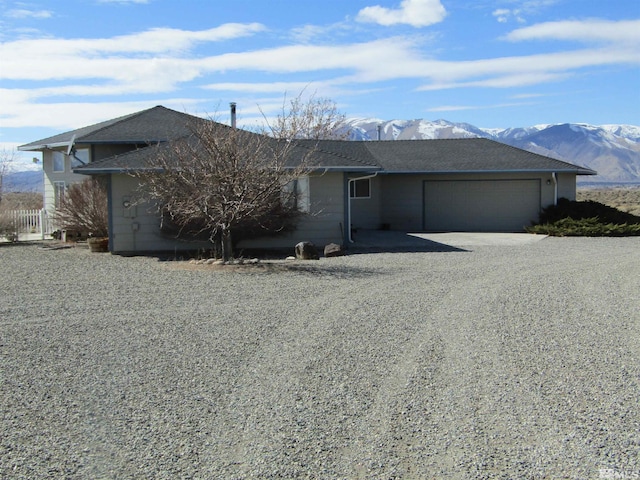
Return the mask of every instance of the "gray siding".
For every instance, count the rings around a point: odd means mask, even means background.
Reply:
[[[124,205],[125,200],[134,200],[138,194],[138,182],[136,178],[123,174],[115,174],[111,176],[110,205],[111,220],[110,245],[111,251],[115,253],[165,251],[194,250],[200,248],[211,248],[207,242],[185,242],[162,234],[160,230],[160,220],[154,205],[150,203],[139,203],[127,209]]]
[[[381,187],[381,178],[377,176],[370,179],[370,198],[356,198],[350,199],[351,207],[351,224],[352,228],[377,229],[381,227],[381,220],[380,216],[382,196]]]
[[[320,175],[311,175],[309,180],[310,202],[310,214],[301,218],[295,231],[280,236],[266,237],[243,241],[237,246],[241,248],[270,248],[274,249],[287,248],[293,248],[299,241],[310,241],[320,248],[330,243],[343,244],[344,204],[344,182],[342,173],[331,172]]]
[[[558,198],[566,198],[569,200],[576,200],[576,175],[564,173],[564,174],[557,174],[558,188]]]
[[[136,197],[138,184],[137,179],[123,174],[113,174],[111,178],[110,200],[111,218],[111,248],[114,253],[124,253],[138,251],[160,251],[191,250],[199,248],[211,248],[207,242],[185,242],[165,236],[160,232],[158,215],[153,205],[148,203],[140,204],[128,209],[123,206],[124,201]],[[311,241],[319,247],[333,242],[342,244],[342,225],[344,216],[343,197],[343,173],[329,173],[319,176],[310,176],[310,194],[311,210],[310,215],[302,218],[296,231],[281,236],[269,237],[243,241],[236,247],[241,248],[292,248],[300,241]]]

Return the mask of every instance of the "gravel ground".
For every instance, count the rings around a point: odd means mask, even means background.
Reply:
[[[362,254],[299,264],[293,271],[269,271],[255,267],[231,271],[144,258],[125,258],[78,249],[49,250],[37,245],[0,246],[0,407],[0,478],[341,478],[570,479],[640,478],[640,238],[588,239],[549,239],[521,247],[479,247],[470,251]]]

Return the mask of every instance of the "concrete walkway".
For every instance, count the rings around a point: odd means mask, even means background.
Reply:
[[[19,233],[18,236],[18,242],[31,242],[35,241],[52,240],[51,235],[48,234],[44,236],[44,240],[41,233]],[[5,236],[0,236],[0,243],[10,243]]]
[[[531,244],[545,239],[547,235],[539,235],[524,233],[463,232],[427,233],[418,233],[375,230],[358,230],[354,235],[354,243],[349,246],[349,250],[354,251],[456,251],[468,250],[473,247],[486,246],[514,246]]]

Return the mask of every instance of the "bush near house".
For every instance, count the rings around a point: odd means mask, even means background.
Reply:
[[[544,209],[538,223],[525,229],[530,233],[544,234],[554,236],[634,236],[640,235],[640,217],[594,201],[570,201],[563,198],[558,200],[558,204]]]
[[[56,220],[63,230],[70,230],[94,237],[106,237],[108,233],[108,217],[107,190],[103,183],[97,178],[89,178],[82,182],[71,185],[67,190],[55,214]]]

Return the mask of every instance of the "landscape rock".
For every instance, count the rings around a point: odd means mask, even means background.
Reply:
[[[317,249],[312,242],[299,242],[295,247],[295,253],[296,259],[303,260],[319,260],[319,255]]]
[[[328,258],[333,257],[343,256],[345,253],[341,245],[339,245],[335,243],[331,243],[327,245],[326,245],[324,249],[324,256]]]

